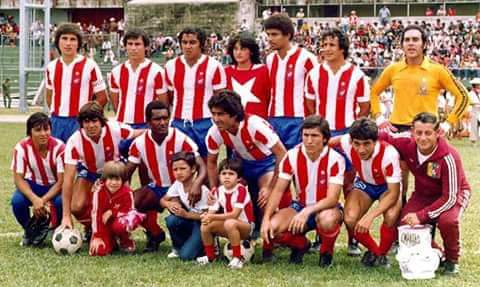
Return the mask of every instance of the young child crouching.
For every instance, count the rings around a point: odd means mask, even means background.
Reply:
[[[95,183],[94,189],[92,215],[92,238],[90,245],[89,254],[92,256],[103,256],[111,254],[114,248],[118,246],[121,250],[129,253],[134,252],[136,247],[135,241],[130,238],[130,232],[137,228],[143,220],[145,215],[136,211],[134,207],[134,202],[132,190],[126,183],[126,171],[124,163],[111,161],[105,164],[102,177],[100,180]]]
[[[228,238],[232,249],[233,257],[228,266],[234,269],[242,268],[244,263],[244,259],[241,254],[241,240],[249,239],[254,228],[254,220],[253,205],[250,196],[246,187],[239,182],[242,170],[241,161],[234,159],[225,159],[220,163],[219,170],[219,178],[221,186],[214,191],[215,203],[209,207],[209,212],[201,215],[201,235],[206,256],[197,258],[197,262],[201,264],[207,264],[215,260],[214,236],[216,235]],[[223,213],[215,214],[221,208],[223,209]]]
[[[169,231],[172,243],[172,252],[167,255],[168,258],[179,258],[183,260],[192,260],[204,254],[200,232],[200,215],[208,209],[207,201],[209,189],[205,186],[201,186],[201,197],[199,201],[192,205],[189,198],[189,195],[192,189],[197,169],[194,152],[179,152],[172,156],[172,170],[176,181],[172,184],[167,193],[160,201],[161,206],[168,209],[171,214],[165,218],[166,224]]]

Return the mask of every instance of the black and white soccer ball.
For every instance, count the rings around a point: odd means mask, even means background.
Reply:
[[[246,240],[242,240],[240,245],[241,249],[241,254],[244,259],[245,262],[249,262],[252,258],[255,252],[255,242],[253,241]],[[229,242],[224,245],[224,249],[223,251],[224,255],[228,260],[232,260],[233,256],[233,252],[231,246]]]
[[[76,252],[81,248],[82,244],[82,238],[81,234],[77,229],[61,228],[57,228],[54,233],[52,239],[52,244],[54,248],[57,253],[66,255],[67,254],[72,254]]]

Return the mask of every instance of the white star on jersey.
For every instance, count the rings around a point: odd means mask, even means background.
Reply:
[[[256,103],[260,103],[260,101],[251,91],[253,86],[255,82],[255,78],[252,78],[245,83],[246,84],[241,84],[233,78],[232,79],[232,86],[234,91],[241,96],[241,99],[243,107],[244,107],[250,102]]]

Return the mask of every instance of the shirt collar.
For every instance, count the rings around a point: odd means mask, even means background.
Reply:
[[[145,67],[151,62],[150,59],[146,58],[145,58],[143,62],[139,64],[136,70],[140,70]],[[132,66],[129,60],[128,59],[125,63],[125,65],[129,70],[133,70]]]
[[[323,64],[324,68],[326,69],[328,73],[334,75],[338,75],[342,73],[349,68],[352,64],[350,62],[346,61],[345,62],[339,69],[336,73],[334,73],[329,65],[325,62]]]
[[[277,50],[276,53],[279,59],[281,60],[285,60],[287,59],[294,54],[297,50],[298,46],[294,44],[291,44],[291,46],[289,50],[287,51],[286,56],[282,59],[279,54]]]
[[[430,65],[430,59],[429,61],[428,57],[424,56],[422,63],[420,64],[420,68],[425,69],[423,70],[428,70],[428,69]],[[400,70],[402,70],[408,67],[408,65],[405,58],[403,58],[400,62]]]
[[[205,54],[201,54],[200,58],[197,61],[192,67],[191,65],[191,68],[195,68],[201,63],[205,60],[206,56]],[[185,66],[190,67],[190,66],[185,59],[185,56],[183,55],[181,55],[180,58],[182,62]]]
[[[318,158],[313,161],[309,158],[306,152],[304,144],[302,144],[301,147],[301,151],[305,156],[306,159],[311,162],[316,162],[318,161],[325,156],[328,152],[329,148],[328,146],[324,146],[324,147]]]
[[[68,64],[64,62],[63,57],[61,57],[59,58],[62,64],[66,66],[70,66],[75,64],[79,62],[84,59],[84,56],[77,54],[71,63]]]

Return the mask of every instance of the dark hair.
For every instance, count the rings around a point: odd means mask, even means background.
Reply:
[[[301,130],[302,134],[304,129],[312,129],[316,128],[317,129],[322,133],[324,140],[324,144],[327,144],[331,136],[329,125],[329,124],[325,119],[320,116],[316,115],[312,115],[305,118],[305,119],[302,125]]]
[[[236,120],[240,122],[244,119],[245,115],[240,96],[235,92],[231,90],[224,90],[217,94],[211,97],[208,103],[208,106],[211,111],[213,107],[220,108],[229,115],[236,118]]]
[[[181,42],[184,34],[192,34],[196,35],[200,43],[200,47],[204,53],[205,49],[206,39],[206,35],[205,31],[199,28],[195,27],[187,27],[183,29],[178,36],[178,40],[181,47]]]
[[[61,49],[60,51],[59,43],[61,36],[65,34],[72,34],[76,36],[78,41],[77,53],[81,49],[82,45],[82,34],[80,28],[77,24],[71,23],[64,23],[58,27],[55,33],[54,44],[59,53],[61,54]]]
[[[172,158],[171,163],[182,160],[186,162],[191,168],[196,168],[197,166],[196,162],[195,155],[193,152],[181,151],[179,152],[174,154]]]
[[[103,180],[115,178],[120,178],[124,183],[127,179],[127,172],[126,167],[124,163],[120,161],[109,161],[105,163],[103,170],[102,178]]]
[[[428,42],[427,35],[425,31],[421,26],[413,24],[411,24],[406,27],[401,34],[401,44],[403,47],[404,37],[407,31],[412,30],[416,30],[420,32],[423,45],[424,45],[423,53],[425,54],[427,49],[426,47]]]
[[[47,126],[51,129],[52,125],[50,119],[47,114],[41,112],[37,112],[31,115],[30,115],[28,119],[27,118],[26,129],[26,134],[31,137],[31,130],[36,127],[40,126],[44,128],[48,127]]]
[[[98,103],[94,101],[90,101],[83,105],[80,110],[77,119],[79,123],[80,127],[83,127],[83,121],[88,120],[96,120],[96,119],[100,120],[102,127],[106,125],[107,119],[104,114],[103,107],[98,104]]]
[[[340,30],[336,28],[332,28],[327,30],[323,33],[321,37],[321,41],[323,42],[327,37],[336,38],[338,39],[339,47],[343,51],[344,59],[347,59],[349,55],[349,40],[347,36]]]
[[[294,36],[295,33],[293,24],[291,20],[288,16],[281,14],[271,15],[268,19],[267,18],[264,22],[264,29],[266,30],[271,29],[275,29],[280,30],[283,35],[285,35],[289,34],[289,39],[291,40]]]
[[[219,173],[224,170],[232,170],[236,172],[239,178],[242,177],[242,162],[240,159],[236,158],[226,158],[220,162],[218,170],[219,170]]]
[[[352,140],[356,139],[359,140],[368,140],[377,141],[378,137],[378,128],[375,122],[372,120],[365,117],[363,117],[354,121],[349,130],[349,134]]]
[[[125,48],[127,45],[127,40],[132,39],[137,39],[141,37],[145,48],[148,48],[150,45],[150,40],[148,36],[145,31],[137,28],[132,28],[134,29],[129,29],[125,34],[123,40],[123,44]]]
[[[414,123],[416,122],[420,122],[426,124],[433,124],[434,126],[434,130],[437,131],[440,125],[440,122],[437,117],[437,116],[431,113],[427,112],[423,112],[418,114],[413,118],[412,125],[416,124]]]
[[[167,110],[169,117],[170,115],[170,111],[168,106],[162,102],[158,100],[155,100],[151,102],[146,106],[145,114],[147,123],[148,122],[151,121],[153,110],[160,110],[164,109]]]
[[[236,44],[239,43],[240,47],[243,48],[247,48],[250,52],[251,53],[250,58],[252,63],[255,64],[259,64],[261,63],[260,54],[260,50],[258,45],[252,35],[244,32],[239,34],[235,36],[229,41],[227,49],[228,53],[231,58],[234,65],[238,64],[234,57],[233,52]]]

